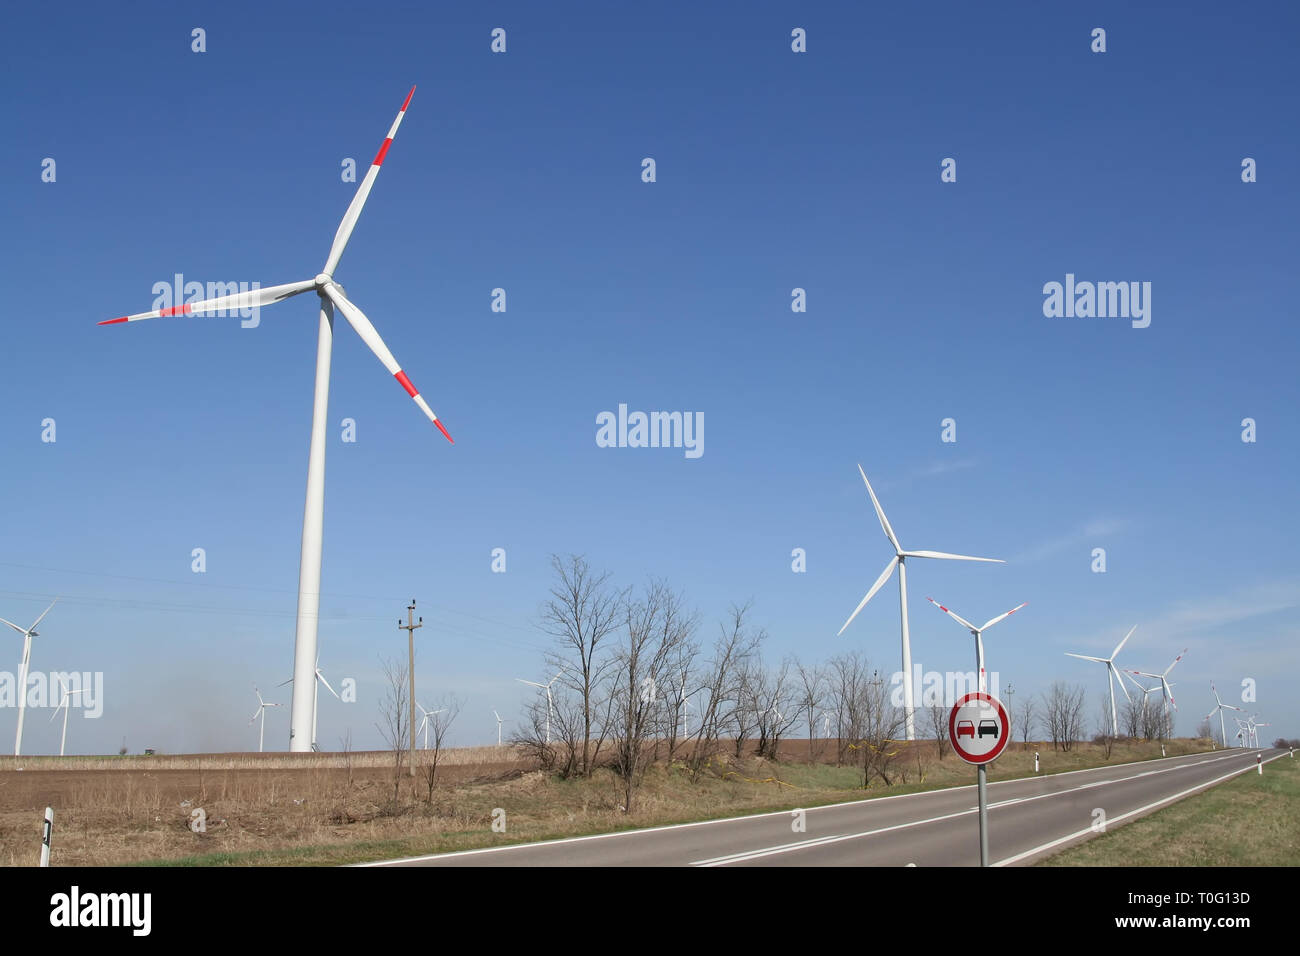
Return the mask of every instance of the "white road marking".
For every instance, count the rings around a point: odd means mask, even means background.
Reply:
[[[775,811],[680,824],[626,830],[576,837],[432,854],[354,864],[350,866],[364,868],[424,862],[436,860],[622,837],[631,837],[674,830],[748,821],[771,817],[789,817],[790,810]],[[910,794],[898,794],[802,808],[808,813],[909,798],[922,798],[976,788],[975,783]],[[990,783],[989,787],[1025,782],[1029,780],[1050,780],[1075,774],[1118,769],[1134,765],[1179,759],[1187,755],[1174,756],[1050,774],[1014,778]],[[1143,775],[1167,772],[1163,769],[1150,771]],[[1196,766],[1195,762],[1183,766]]]
[[[1107,819],[1107,826],[1122,822],[1134,816],[1205,789],[1255,768],[1255,764],[1249,763],[1244,767],[1209,781],[1120,815]],[[1082,836],[1095,835],[1095,831],[1089,827],[992,864],[997,867],[1008,866],[1044,851],[1061,845]],[[1278,754],[1262,762],[1267,763],[1284,755]]]
[[[723,857],[691,862],[691,866],[714,867],[787,853],[820,845],[826,845],[939,822],[977,812],[978,807],[961,811],[866,831],[740,852]],[[1075,787],[1008,801],[1022,803],[1057,797],[1101,785],[1129,782],[1134,777],[1124,777],[1109,781],[1093,782]],[[1166,768],[1151,773],[1166,773],[1214,762],[1220,758]],[[1125,814],[1110,820],[1120,821],[1132,814]],[[1236,769],[1230,776],[1245,771]],[[1017,857],[997,865],[1013,862]],[[1245,769],[1252,769],[1255,764],[1249,764]],[[1078,833],[1063,839],[1073,839]],[[1172,797],[1160,802],[1178,798]],[[1185,792],[1193,792],[1200,787]],[[1088,833],[1091,829],[1080,832]]]

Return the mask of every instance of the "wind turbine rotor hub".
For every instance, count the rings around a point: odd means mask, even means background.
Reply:
[[[327,273],[320,273],[315,277],[314,282],[318,288],[323,288],[331,282],[333,281],[331,275]]]

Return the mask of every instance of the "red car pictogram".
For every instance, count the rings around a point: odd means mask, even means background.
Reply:
[[[957,722],[957,738],[964,736],[975,738],[975,728],[973,722],[968,720]]]

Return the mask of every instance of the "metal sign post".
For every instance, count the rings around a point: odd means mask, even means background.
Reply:
[[[1008,715],[1002,703],[987,693],[978,692],[966,695],[955,703],[949,717],[949,734],[954,753],[967,762],[977,765],[977,776],[980,866],[989,866],[987,814],[987,764],[993,761],[1002,752],[1011,736],[1011,730]]]

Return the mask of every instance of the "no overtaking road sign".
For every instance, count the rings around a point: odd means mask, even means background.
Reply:
[[[987,693],[977,692],[968,694],[956,702],[949,716],[949,731],[950,741],[955,753],[968,763],[979,765],[991,762],[1001,753],[1010,737],[1010,729],[1008,716],[1001,702]]]

